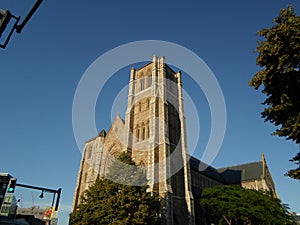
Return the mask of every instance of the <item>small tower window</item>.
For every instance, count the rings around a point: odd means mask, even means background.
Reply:
[[[150,129],[148,124],[147,129],[147,138],[149,138],[150,134]]]
[[[136,132],[137,142],[139,141],[140,137],[140,129],[138,127]]]
[[[146,130],[145,125],[142,129],[142,140],[145,140],[146,134]]]
[[[152,84],[152,77],[151,73],[148,77],[148,86],[149,88]]]
[[[147,109],[151,108],[150,107],[150,99],[147,99]]]
[[[140,91],[144,90],[145,88],[145,79],[143,78],[141,79],[140,80]]]

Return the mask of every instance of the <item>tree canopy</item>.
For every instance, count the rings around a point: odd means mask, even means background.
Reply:
[[[281,10],[279,16],[274,19],[272,28],[261,29],[258,33],[261,38],[258,42],[256,51],[258,55],[256,62],[262,69],[256,73],[248,84],[258,90],[262,85],[262,91],[267,97],[263,103],[266,107],[261,114],[265,121],[271,122],[277,127],[273,135],[277,135],[300,144],[300,96],[299,92],[300,88],[300,17],[296,15],[293,5]],[[300,179],[300,167],[287,173],[293,178]],[[299,164],[300,160],[297,157],[293,159]]]
[[[155,224],[159,224],[162,206],[161,200],[157,194],[147,192],[147,185],[139,186],[131,186],[122,184],[121,181],[125,178],[130,178],[129,174],[134,167],[121,166],[120,161],[122,162],[128,165],[136,165],[127,154],[122,153],[117,161],[115,161],[110,168],[109,176],[110,178],[119,179],[117,183],[112,181],[111,179],[103,178],[97,178],[96,182],[92,185],[89,188],[82,197],[82,201],[76,210],[70,214],[70,218],[69,225],[87,225],[110,224],[114,225]],[[136,179],[145,179],[145,175],[139,171],[139,174]]]
[[[218,186],[216,187],[204,189],[200,201],[200,203],[204,208],[208,217],[209,223],[212,223],[221,225],[225,224],[230,225],[241,225],[239,224],[248,225],[254,224],[265,225],[290,225],[295,224],[293,217],[288,212],[286,206],[281,205],[280,200],[272,197],[271,195],[254,190],[247,189],[237,186]]]
[[[292,169],[288,171],[286,175],[287,175],[295,179],[296,179],[300,180],[300,152],[298,153],[297,154],[297,155],[290,160],[290,161],[295,163],[298,167],[296,169]]]

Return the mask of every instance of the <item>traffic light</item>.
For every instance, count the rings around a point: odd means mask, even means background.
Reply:
[[[3,11],[5,10],[0,9],[0,36],[1,38],[2,34],[5,30],[7,26],[7,25],[11,19],[12,17],[12,15],[9,10]]]
[[[15,178],[11,178],[9,182],[9,184],[7,188],[7,193],[14,193],[16,183],[16,179]]]
[[[4,200],[5,195],[7,191],[7,187],[10,179],[12,177],[9,174],[5,173],[0,173],[0,208],[1,208],[3,200]]]

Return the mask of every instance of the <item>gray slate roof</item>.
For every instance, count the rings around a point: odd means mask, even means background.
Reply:
[[[210,166],[205,163],[194,157],[190,157],[190,166],[192,170],[197,171],[202,174],[213,179],[218,181],[222,183],[226,182],[225,181],[223,177],[221,175],[214,167]]]
[[[249,180],[254,180],[261,179],[261,178],[263,174],[263,165],[262,161],[256,162],[247,163],[223,168],[216,169],[213,167],[208,165],[194,157],[190,157],[190,166],[192,170],[197,171],[202,174],[213,179],[223,183],[226,184],[241,184],[241,182]]]
[[[217,170],[224,178],[227,183],[235,183],[243,181],[260,179],[262,177],[263,173],[263,165],[262,161],[258,161],[260,162],[255,162],[249,163],[233,166],[217,169]]]

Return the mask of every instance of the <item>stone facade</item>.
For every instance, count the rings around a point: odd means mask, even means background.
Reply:
[[[185,131],[185,120],[182,100],[181,73],[177,73],[164,63],[164,56],[160,59],[154,56],[152,62],[137,70],[133,69],[131,71],[128,101],[125,126],[127,152],[131,153],[133,159],[137,164],[144,165],[147,171],[147,177],[149,181],[149,191],[153,191],[157,192],[168,200],[167,206],[166,224],[194,224],[194,214],[191,189]]]
[[[238,184],[244,187],[254,188],[254,183],[256,189],[265,189],[269,188],[275,192],[274,184],[264,158],[261,165],[262,175],[252,180],[242,180],[242,168],[225,168],[218,170],[208,165],[199,170],[201,161],[188,155],[185,118],[183,101],[181,73],[173,71],[165,62],[164,57],[160,58],[154,56],[151,62],[138,69],[131,68],[127,108],[124,122],[118,114],[107,133],[103,130],[94,138],[86,142],[83,153],[74,196],[73,211],[80,202],[80,197],[90,184],[94,182],[98,176],[102,177],[106,175],[111,162],[122,152],[128,152],[136,163],[146,171],[150,192],[158,192],[161,196],[166,198],[167,211],[163,223],[169,225],[193,225],[201,221],[200,215],[194,215],[199,208],[199,199],[204,188],[227,184]]]
[[[167,199],[167,212],[165,216],[165,224],[171,225],[176,224],[180,225],[185,224],[194,225],[194,217],[193,198],[191,188],[190,170],[186,140],[185,119],[183,104],[181,76],[181,72],[174,72],[164,61],[164,57],[160,58],[154,56],[151,62],[139,69],[131,68],[128,101],[125,122],[118,115],[107,134],[105,131],[101,131],[98,136],[86,142],[84,149],[80,167],[74,196],[73,211],[80,202],[80,197],[90,184],[94,182],[97,176],[104,176],[114,157],[125,151],[131,154],[132,159],[140,166],[145,168],[149,185],[149,191],[158,193]]]
[[[124,134],[124,122],[118,114],[114,122],[111,127],[107,133],[103,130],[94,138],[86,142],[83,153],[79,171],[77,181],[76,187],[74,195],[73,206],[73,211],[80,202],[80,198],[84,191],[87,190],[90,184],[94,183],[97,177],[102,177],[106,175],[109,167],[113,161],[114,157],[118,156],[121,152],[125,150],[125,147],[121,141]],[[117,138],[120,134],[121,138]]]
[[[218,169],[218,172],[223,176],[226,183],[233,184],[238,184],[245,188],[270,192],[272,193],[274,197],[279,198],[279,197],[276,191],[275,186],[266,162],[264,154],[262,154],[261,161],[249,163]]]

